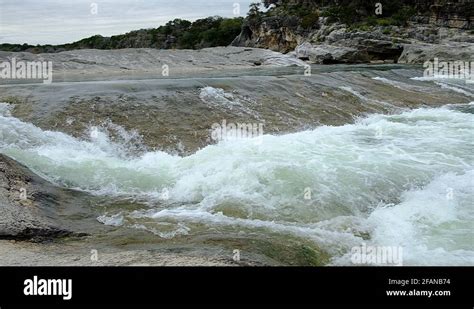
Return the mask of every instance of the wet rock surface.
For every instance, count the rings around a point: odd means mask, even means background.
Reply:
[[[59,68],[60,82],[54,79],[51,85],[29,83],[1,85],[0,102],[10,103],[12,117],[41,129],[65,133],[76,138],[78,142],[90,140],[92,126],[106,126],[113,140],[133,152],[160,150],[184,156],[195,153],[213,142],[210,138],[210,129],[215,122],[264,123],[264,134],[278,135],[316,128],[324,125],[335,126],[353,123],[361,116],[375,113],[388,114],[419,107],[435,107],[447,104],[469,103],[473,99],[461,88],[443,88],[439,85],[411,79],[422,76],[422,68],[406,65],[357,65],[311,66],[311,74],[305,74],[306,67],[295,65],[295,57],[240,48],[232,49],[237,53],[226,58],[208,58],[209,63],[202,62],[193,70],[188,61],[203,51],[186,51],[188,58],[176,59],[172,70],[181,70],[181,75],[162,76],[158,64],[155,78],[151,78],[146,68],[151,59],[133,62],[129,75],[117,75],[117,67],[141,52],[122,50],[108,59],[100,52],[94,56],[94,51],[75,51],[74,57],[80,61],[70,61],[70,53],[65,59],[55,58],[57,68],[70,66],[71,70]],[[7,265],[51,265],[51,261],[63,265],[237,265],[327,265],[329,256],[320,248],[285,239],[280,242],[255,235],[247,238],[239,234],[220,234],[198,225],[196,235],[182,235],[172,239],[165,239],[148,232],[127,227],[106,226],[97,222],[99,214],[123,210],[148,209],[149,205],[133,199],[117,200],[108,196],[100,203],[85,193],[60,188],[34,174],[20,164],[4,156],[0,160],[1,238],[21,240],[54,240],[53,246],[0,242],[0,250],[13,250],[14,254],[4,254],[1,262]],[[246,216],[230,204],[216,210],[232,216]],[[90,261],[90,250],[97,249],[104,258],[95,264]],[[231,261],[234,249],[242,250],[244,259],[241,264]],[[86,231],[90,236],[70,241],[69,237],[54,239],[58,236],[74,235]],[[161,58],[152,59],[172,59],[176,52],[169,51]],[[27,200],[19,198],[25,187]],[[9,54],[20,59],[25,54]],[[77,72],[84,72],[83,76],[77,80]],[[37,254],[43,250],[53,250],[46,254]],[[18,122],[10,118],[12,128]],[[255,54],[268,56],[247,57]],[[15,261],[15,254],[22,258]]]
[[[251,76],[248,72],[229,75],[227,70],[215,70],[215,75],[227,76],[218,78],[183,78],[96,82],[54,83],[48,86],[38,85],[18,85],[3,87],[0,101],[13,104],[12,115],[46,130],[60,131],[81,139],[89,140],[92,127],[99,127],[108,131],[113,137],[114,142],[125,144],[137,152],[149,150],[162,150],[172,154],[189,155],[214,142],[211,138],[210,131],[213,123],[221,123],[224,119],[229,123],[263,123],[265,134],[283,134],[316,127],[320,125],[340,125],[354,121],[354,117],[376,112],[385,113],[395,112],[401,108],[412,108],[424,106],[428,101],[431,106],[438,106],[452,100],[462,103],[467,101],[461,94],[447,92],[438,86],[414,81],[408,78],[422,75],[422,70],[394,66],[380,67],[358,67],[341,65],[332,67],[313,66],[311,76],[304,76],[305,68],[293,67],[280,72],[282,76],[274,76],[273,71],[255,72],[251,74],[264,74],[268,76]],[[380,74],[401,83],[398,88],[371,78]],[[358,97],[346,87],[350,87],[363,95]],[[135,71],[135,76],[140,76],[140,71]],[[122,134],[121,127],[128,133]]]
[[[0,239],[12,239],[41,241],[53,239],[59,237],[85,235],[77,225],[69,224],[65,217],[68,212],[76,212],[76,210],[70,209],[65,209],[72,207],[71,202],[77,199],[78,194],[57,187],[49,183],[30,171],[27,167],[4,155],[0,154]]]
[[[304,62],[293,57],[269,50],[239,47],[217,47],[198,50],[162,50],[147,48],[124,49],[114,50],[95,50],[89,49],[68,51],[56,53],[33,54],[28,52],[6,52],[0,51],[0,61],[10,61],[14,58],[18,61],[51,61],[53,66],[53,82],[64,81],[83,81],[129,79],[193,77],[197,75],[202,76],[215,76],[216,70],[242,71],[254,68],[258,62],[263,67],[277,67],[291,65],[304,66]],[[18,80],[11,83],[23,82]],[[10,82],[6,80],[1,83]]]

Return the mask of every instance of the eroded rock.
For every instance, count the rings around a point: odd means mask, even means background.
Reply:
[[[307,42],[306,42],[296,48],[296,55],[299,59],[303,60],[307,60],[313,63],[320,64],[348,63],[363,63],[368,61],[368,55],[365,51],[360,51],[354,48],[340,46],[330,45],[313,45]]]
[[[24,166],[12,159],[4,155],[0,154],[0,238],[9,239],[38,240],[45,240],[57,237],[76,235],[80,235],[66,227],[63,221],[59,219],[57,213],[59,205],[66,197],[62,189],[58,188],[44,180],[30,171]]]
[[[422,63],[426,61],[431,61],[437,57],[440,61],[474,61],[474,43],[460,43],[452,42],[444,45],[434,44],[409,44],[405,45],[403,52],[399,59],[399,63],[405,63],[409,64]]]

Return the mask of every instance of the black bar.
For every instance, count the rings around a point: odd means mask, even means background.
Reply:
[[[64,308],[69,305],[92,304],[231,304],[365,304],[369,305],[384,304],[400,305],[407,304],[426,305],[431,308],[436,305],[456,304],[466,308],[473,308],[474,267],[343,267],[309,268],[292,267],[282,268],[223,268],[165,267],[161,268],[69,267],[2,267],[0,271],[0,308],[5,309],[11,308],[10,304],[59,305]],[[66,301],[60,296],[25,296],[23,292],[25,279],[33,279],[34,275],[41,279],[72,279],[72,300]],[[386,290],[450,290],[451,296],[386,296]],[[398,280],[423,279],[449,279],[449,284],[408,285],[404,286],[389,284],[388,279]]]

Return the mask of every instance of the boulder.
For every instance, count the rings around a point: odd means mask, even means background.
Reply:
[[[372,39],[362,39],[356,45],[359,50],[365,50],[371,60],[392,60],[396,63],[403,51],[403,45],[394,43],[392,41]]]
[[[330,45],[313,45],[308,42],[306,42],[298,46],[295,50],[296,57],[302,60],[306,60],[312,63],[321,64],[350,63],[364,63],[369,61],[368,55],[365,51],[361,51],[357,49],[353,48],[340,46]]]
[[[463,61],[474,62],[474,43],[463,43],[451,42],[444,44],[432,44],[414,43],[405,45],[403,52],[398,61],[399,63],[412,64],[421,64],[427,61],[431,61],[435,58],[437,58],[441,61]]]
[[[12,159],[4,155],[0,154],[0,238],[7,239],[34,240],[42,240],[75,234],[66,228],[57,219],[58,204],[64,198],[62,189],[58,188],[44,180],[30,171],[24,166]]]

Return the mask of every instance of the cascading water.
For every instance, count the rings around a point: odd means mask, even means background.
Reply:
[[[117,199],[136,198],[146,202],[146,209],[101,211],[98,220],[106,224],[143,228],[165,238],[191,233],[203,226],[221,231],[229,229],[299,237],[313,242],[331,255],[333,265],[350,264],[350,248],[363,242],[381,246],[403,246],[405,265],[474,265],[473,223],[474,219],[474,177],[473,162],[474,142],[474,108],[472,104],[412,110],[393,115],[374,114],[343,126],[322,126],[312,130],[278,136],[264,135],[258,144],[251,139],[229,140],[205,147],[192,155],[181,157],[157,151],[130,152],[126,142],[112,141],[105,128],[94,128],[90,139],[78,139],[62,133],[44,130],[11,116],[7,104],[0,105],[0,152],[12,157],[47,179],[63,186]]]

